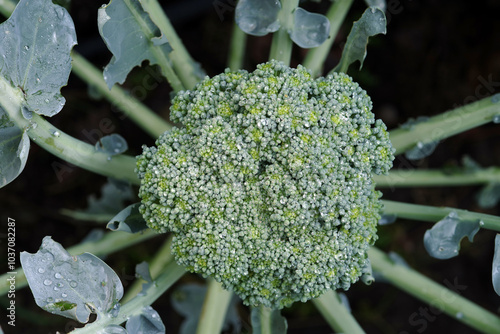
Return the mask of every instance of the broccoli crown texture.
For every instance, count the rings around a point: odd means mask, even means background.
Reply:
[[[299,300],[304,301],[317,297],[328,289],[347,288],[362,275],[367,258],[366,249],[376,241],[376,227],[379,216],[379,192],[375,190],[371,175],[388,172],[392,164],[393,151],[385,125],[371,113],[371,100],[364,91],[345,74],[336,74],[314,80],[304,67],[291,68],[277,61],[260,64],[252,74],[245,71],[227,72],[204,80],[193,90],[178,93],[171,105],[171,119],[185,126],[164,133],[156,142],[156,147],[145,147],[137,162],[137,172],[141,180],[140,195],[142,202],[140,210],[150,227],[160,232],[174,232],[172,249],[177,261],[190,271],[213,277],[242,298],[245,304],[281,308]]]

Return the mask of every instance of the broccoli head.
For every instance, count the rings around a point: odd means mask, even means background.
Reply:
[[[348,75],[335,73],[324,78],[314,79],[304,67],[291,68],[277,61],[260,64],[252,74],[245,71],[227,72],[204,80],[193,90],[180,92],[172,101],[171,119],[185,126],[164,133],[156,142],[156,147],[144,147],[137,161],[137,172],[141,180],[140,195],[142,202],[140,209],[149,227],[160,232],[174,232],[172,250],[178,262],[190,271],[213,277],[242,298],[245,304],[281,308],[299,300],[304,301],[317,297],[328,289],[347,288],[362,275],[367,259],[366,250],[376,239],[376,227],[379,217],[379,192],[375,191],[372,175],[388,172],[392,164],[393,151],[385,125],[379,120],[375,121],[370,98]]]

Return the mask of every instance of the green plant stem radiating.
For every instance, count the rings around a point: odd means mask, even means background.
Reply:
[[[479,126],[491,122],[495,116],[500,114],[500,104],[498,94],[492,97],[488,97],[441,114],[432,117],[427,121],[412,125],[409,129],[401,128],[390,131],[390,138],[394,148],[396,149],[396,154],[402,153],[412,148],[419,142],[426,143],[440,140]]]
[[[336,292],[332,290],[329,290],[321,296],[312,300],[314,304],[324,318],[336,332],[354,334],[360,334],[365,333],[353,316],[340,301]]]
[[[148,230],[143,233],[138,233],[134,234],[123,232],[107,232],[100,240],[84,242],[66,249],[72,255],[76,255],[91,251],[95,256],[108,255],[158,235],[157,233],[150,230]],[[16,289],[20,289],[28,285],[22,268],[18,268],[15,270],[16,274]],[[8,292],[9,288],[8,274],[0,275],[0,294],[4,295]]]
[[[202,79],[198,74],[201,71],[194,66],[196,64],[178,36],[174,28],[157,0],[141,0],[141,4],[144,10],[148,12],[152,20],[158,27],[173,49],[169,56],[172,61],[173,67],[176,73],[180,79],[185,89],[193,89],[196,84]]]
[[[228,67],[233,71],[239,70],[243,67],[243,63],[244,59],[246,42],[247,40],[246,33],[242,31],[236,23],[234,23],[233,26],[230,47],[228,63]]]
[[[158,249],[153,258],[149,263],[149,269],[152,279],[155,280],[168,263],[169,263],[173,260],[173,256],[171,252],[172,239],[173,235],[171,233],[168,238],[164,243],[160,249]],[[129,301],[134,298],[137,294],[141,292],[144,280],[140,279],[137,279],[128,290],[120,302],[125,303]]]
[[[84,58],[76,52],[72,52],[73,66],[73,72],[95,89],[110,102],[125,113],[129,117],[139,126],[154,138],[158,138],[164,132],[172,128],[170,124],[132,96],[124,91],[120,86],[114,85],[110,91],[107,85],[103,78],[102,71],[100,71]]]
[[[368,252],[372,267],[376,271],[392,284],[417,298],[429,304],[435,308],[447,314],[458,321],[462,322],[483,333],[497,333],[500,326],[500,318],[494,314],[484,309],[461,296],[456,291],[460,292],[460,286],[457,287],[457,281],[449,281],[445,280],[444,284],[449,285],[456,288],[456,290],[447,289],[421,274],[411,269],[393,262],[385,253],[374,247],[372,247]]]
[[[437,207],[405,203],[386,200],[382,200],[384,214],[396,215],[399,218],[422,221],[436,222],[446,217],[449,213],[453,211],[457,213],[460,220],[473,221],[480,221],[480,227],[500,232],[500,217],[481,213],[472,212],[464,210],[446,207]]]
[[[319,76],[322,71],[322,67],[330,51],[339,30],[354,0],[337,0],[332,3],[326,15],[330,23],[329,38],[321,45],[308,51],[307,56],[305,57],[303,65],[311,71],[313,76]]]
[[[112,325],[119,325],[127,321],[128,318],[135,315],[141,314],[144,307],[149,306],[155,301],[185,273],[185,269],[181,266],[177,265],[175,261],[171,261],[164,269],[155,281],[155,284],[151,284],[144,294],[138,296],[126,303],[122,305],[116,317],[104,316],[94,322],[89,324],[82,328],[74,330],[72,333],[77,334],[95,334],[107,326]]]
[[[282,8],[278,15],[278,19],[281,25],[278,31],[274,33],[271,48],[270,55],[269,59],[275,59],[281,61],[287,65],[291,64],[290,63],[293,43],[290,37],[288,31],[293,28],[294,20],[294,12],[298,5],[300,0],[282,0]]]
[[[227,309],[232,297],[232,292],[223,289],[222,285],[213,279],[208,279],[208,288],[206,294],[205,299],[199,319],[196,334],[204,334],[221,333]]]
[[[488,168],[471,171],[465,169],[453,171],[439,170],[393,169],[386,175],[375,175],[374,180],[378,188],[414,187],[460,186],[465,185],[471,185],[486,184],[492,182],[496,182],[500,183],[500,167],[491,167]]]

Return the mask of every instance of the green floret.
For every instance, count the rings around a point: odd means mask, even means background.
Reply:
[[[137,171],[141,180],[140,195],[142,202],[140,210],[150,227],[159,232],[174,232],[173,249],[178,263],[193,272],[212,277],[240,296],[247,305],[281,308],[297,301],[305,301],[317,297],[329,289],[346,289],[362,275],[367,259],[366,250],[375,242],[380,205],[378,200],[381,194],[374,189],[373,174],[385,173],[391,168],[394,154],[384,123],[373,118],[371,101],[365,92],[345,74],[334,74],[324,78],[314,79],[303,66],[293,69],[275,60],[258,66],[254,72],[227,72],[202,81],[194,90],[181,92],[174,98],[171,109],[171,119],[185,126],[165,133],[156,141],[156,147],[145,147],[137,162]]]

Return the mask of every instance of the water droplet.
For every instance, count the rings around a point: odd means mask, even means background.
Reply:
[[[480,226],[484,226],[485,225],[484,221],[480,220],[479,223]]]
[[[498,124],[500,124],[500,113],[499,115],[495,115],[493,118],[493,123]]]
[[[66,298],[68,295],[66,293],[62,293],[61,296],[62,298]]]
[[[27,52],[30,48],[27,44],[25,47],[24,45],[24,48]]]
[[[42,18],[40,16],[38,19],[39,24],[40,23],[42,22]]]
[[[45,269],[41,268],[39,268],[38,271],[38,273],[43,274],[45,271]]]
[[[303,48],[311,48],[319,46],[329,37],[330,21],[323,15],[315,13],[311,13],[301,8],[297,8],[295,11],[295,20],[293,29],[290,34],[291,39],[298,45]]]
[[[456,315],[456,318],[459,319],[463,319],[464,318],[464,314],[462,312],[458,312]]]
[[[51,297],[48,297],[46,300],[47,303],[51,303],[55,300]]]
[[[117,317],[120,310],[121,305],[118,303],[116,303],[113,307],[109,313],[111,317],[115,318],[116,317]]]
[[[48,279],[45,279],[43,283],[44,285],[48,286],[52,284],[52,281]]]
[[[45,103],[49,103],[51,101],[49,99],[45,99],[44,101]]]
[[[40,83],[41,79],[40,81],[40,78],[37,77],[36,80],[37,83]]]
[[[58,137],[60,136],[60,132],[56,130],[53,130],[52,133],[53,136]]]
[[[60,279],[64,277],[59,273],[55,273],[54,277],[57,279]]]
[[[55,10],[56,14],[59,19],[63,19],[64,17],[64,12],[65,10],[61,7],[56,7]]]
[[[410,160],[417,160],[422,159],[432,154],[437,146],[439,142],[440,141],[432,141],[430,142],[425,143],[421,142],[418,142],[412,149],[408,150],[405,154],[406,158]]]
[[[69,283],[72,288],[76,288],[78,285],[79,284],[75,281],[72,281]]]

